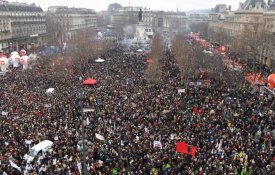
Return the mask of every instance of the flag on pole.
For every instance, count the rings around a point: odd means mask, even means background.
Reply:
[[[89,117],[88,118],[87,116],[86,121],[87,126],[90,124]]]
[[[189,154],[194,157],[195,156],[197,151],[197,147],[196,146],[192,146],[190,151]]]
[[[181,153],[188,154],[188,144],[185,142],[177,142],[176,148],[176,152]]]
[[[21,168],[15,164],[12,160],[9,160],[11,166],[21,172]]]
[[[82,167],[80,162],[77,162],[77,165],[79,173],[82,174]]]
[[[185,154],[193,156],[195,156],[197,151],[197,147],[195,146],[189,145],[185,142],[177,142],[176,148],[176,152]]]

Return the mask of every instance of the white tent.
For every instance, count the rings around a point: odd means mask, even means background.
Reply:
[[[55,88],[50,88],[46,90],[46,94],[50,94],[53,93],[54,89]]]
[[[142,49],[138,49],[137,52],[143,52],[143,50]]]
[[[105,61],[105,60],[98,57],[95,61],[96,62],[101,63]]]

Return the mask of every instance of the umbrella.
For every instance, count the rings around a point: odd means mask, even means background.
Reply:
[[[102,135],[95,133],[96,138],[100,140],[104,141],[105,139]]]
[[[143,50],[142,49],[138,49],[137,52],[143,52]]]
[[[50,88],[46,90],[46,94],[50,94],[53,93],[54,89],[55,88]]]
[[[95,85],[97,82],[95,79],[90,78],[86,79],[83,83],[85,85]]]
[[[150,58],[149,57],[146,61],[147,63],[152,64],[153,64],[153,60]]]
[[[98,57],[99,58],[95,60],[95,62],[100,63],[104,62],[105,60]]]

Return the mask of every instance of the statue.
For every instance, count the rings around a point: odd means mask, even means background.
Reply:
[[[142,22],[142,13],[143,13],[141,8],[138,15],[139,21],[140,22]]]

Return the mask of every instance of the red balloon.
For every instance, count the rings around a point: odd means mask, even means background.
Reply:
[[[270,74],[272,75],[269,75],[268,79],[268,83],[273,84],[275,84],[275,74]]]
[[[153,59],[149,58],[145,61],[148,62],[146,63],[153,64]]]
[[[270,76],[269,74],[268,81],[269,85],[269,89],[273,90],[275,87],[275,74],[271,74]]]
[[[222,52],[226,52],[226,47],[225,46],[221,46],[220,49]]]

